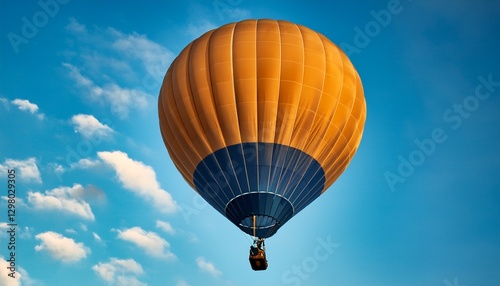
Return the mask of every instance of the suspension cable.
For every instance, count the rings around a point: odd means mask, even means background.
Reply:
[[[256,236],[256,216],[254,213],[253,218],[253,235],[255,239]]]

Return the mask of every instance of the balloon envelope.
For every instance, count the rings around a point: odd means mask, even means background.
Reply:
[[[246,20],[229,24],[206,33],[189,44],[172,63],[164,79],[158,102],[160,129],[170,157],[186,181],[213,207],[247,234],[254,235],[254,216],[256,236],[268,238],[290,219],[323,193],[347,167],[360,143],[366,115],[366,106],[360,77],[345,54],[326,37],[306,27],[285,21],[267,20]]]

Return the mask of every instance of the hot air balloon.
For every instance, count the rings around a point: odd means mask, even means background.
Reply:
[[[277,232],[284,224],[327,190],[348,166],[360,143],[366,115],[366,105],[360,77],[345,53],[323,35],[304,26],[281,20],[253,19],[227,24],[207,32],[186,46],[172,63],[166,74],[160,91],[158,103],[160,130],[169,155],[186,182],[214,208],[244,232],[255,237],[268,238]]]

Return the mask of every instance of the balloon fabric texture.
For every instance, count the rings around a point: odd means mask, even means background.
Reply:
[[[284,224],[327,190],[346,168],[356,152],[362,136],[366,115],[366,105],[360,77],[345,53],[324,36],[306,27],[286,21],[285,20],[248,20],[228,24],[207,32],[189,44],[172,63],[165,76],[159,96],[158,107],[161,133],[171,159],[188,184],[214,208],[247,234],[265,238],[272,236]]]

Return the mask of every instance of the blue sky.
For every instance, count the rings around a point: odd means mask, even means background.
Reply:
[[[236,0],[192,1],[105,1],[52,0],[26,1],[0,0],[0,181],[3,198],[0,202],[0,285],[256,285],[443,285],[447,286],[500,285],[500,75],[500,4],[496,1],[334,1],[260,1]],[[269,18],[289,20],[321,32],[346,51],[363,79],[368,112],[363,139],[357,154],[346,171],[329,190],[267,240],[269,267],[265,272],[253,272],[248,262],[250,239],[196,195],[183,180],[169,158],[159,132],[156,106],[161,80],[171,61],[187,44],[209,29],[247,18]],[[16,169],[16,280],[8,276],[8,232],[7,170]]]

